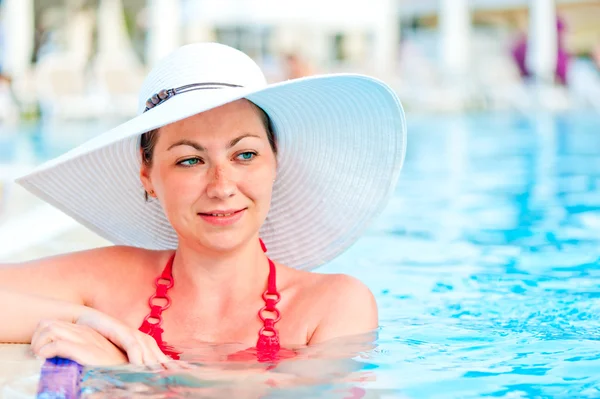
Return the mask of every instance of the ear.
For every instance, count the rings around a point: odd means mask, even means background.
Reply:
[[[140,171],[140,180],[146,192],[149,193],[154,191],[150,176],[150,168],[145,162],[141,162]]]

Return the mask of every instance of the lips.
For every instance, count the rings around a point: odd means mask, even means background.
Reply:
[[[210,216],[221,217],[227,217],[244,210],[246,208],[239,210],[230,209],[226,210],[215,210],[207,212],[200,213],[200,215]]]
[[[239,210],[228,209],[224,210],[213,210],[205,213],[201,213],[197,214],[201,217],[201,219],[210,224],[216,226],[226,226],[231,225],[235,223],[241,219],[245,212],[246,208]]]

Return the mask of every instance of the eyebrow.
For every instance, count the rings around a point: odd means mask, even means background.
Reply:
[[[183,139],[176,142],[169,146],[168,151],[177,146],[184,145],[190,146],[200,152],[206,151],[206,148],[201,145],[197,142],[192,140],[187,139]],[[252,137],[261,138],[260,136],[253,134],[245,134],[235,138],[230,141],[227,145],[228,149],[236,145],[238,142],[247,137]]]

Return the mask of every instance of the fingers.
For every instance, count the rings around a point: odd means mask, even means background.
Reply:
[[[119,331],[115,338],[118,341],[122,343],[122,348],[127,354],[130,363],[137,365],[145,365],[154,368],[162,368],[161,364],[169,363],[172,360],[161,351],[154,339],[148,335],[136,330],[131,330],[129,331]]]
[[[39,356],[46,359],[57,357],[68,358],[80,364],[88,364],[87,360],[85,357],[85,348],[78,344],[69,341],[61,340],[50,342],[39,348],[36,353]]]
[[[121,337],[119,333],[117,336],[117,344],[120,342],[123,349],[126,353],[128,357],[130,363],[137,365],[144,365],[148,360],[148,356],[144,354],[145,348],[140,339],[138,339],[137,334],[133,333],[129,333],[126,337]]]
[[[72,324],[70,323],[59,321],[45,320],[40,322],[32,337],[31,344],[31,348],[34,353],[36,353],[44,346],[54,341],[61,340],[65,340],[75,342],[81,342],[81,336]]]
[[[163,369],[168,368],[168,364],[173,360],[165,355],[159,347],[155,339],[148,335],[140,332],[136,331],[138,339],[142,348],[143,363],[153,369]]]
[[[148,350],[147,359],[159,363],[167,363],[173,360],[163,353],[156,342],[155,339],[147,335],[148,334],[141,333],[140,337],[142,338],[143,344]]]
[[[53,339],[51,335],[50,335],[48,330],[54,322],[50,320],[41,320],[38,324],[32,336],[31,341],[31,345],[32,349],[39,349],[39,347],[44,345]]]
[[[170,361],[164,364],[163,365],[165,369],[170,370],[195,370],[199,368],[199,367],[193,364],[189,363],[185,361],[170,360]]]
[[[137,365],[143,365],[158,364],[169,361],[169,358],[160,351],[156,342],[153,338],[137,330],[131,328],[119,321],[105,314],[91,310],[83,314],[76,323],[88,326],[103,335],[114,344],[122,349],[127,355],[130,363]]]
[[[127,356],[129,362],[135,365],[165,368],[180,367],[173,364],[173,360],[162,352],[154,338],[136,329],[131,328],[120,321],[100,312],[91,309],[77,319],[77,324],[51,321],[41,322],[32,339],[32,349],[36,352],[54,341],[63,339],[75,343],[81,344],[90,341],[91,337],[86,342],[81,335],[82,329],[87,329],[91,335],[100,335],[111,343],[122,350]],[[106,346],[95,338],[101,348]],[[58,350],[55,345],[49,346],[54,351]],[[44,354],[51,349],[46,348]]]
[[[80,316],[75,324],[88,326],[102,335],[119,347],[123,348],[123,345],[128,338],[132,338],[127,333],[128,329],[124,324],[113,318],[98,311],[90,309]]]
[[[137,336],[137,331],[133,330],[117,320],[103,313],[90,309],[78,318],[77,324],[85,325],[93,329],[108,339],[115,345],[122,349],[127,355],[129,362],[135,365],[145,365],[144,354],[145,350]]]
[[[59,340],[50,342],[39,349],[37,353],[41,357],[47,359],[55,357],[59,357],[72,360],[82,365],[101,366],[115,366],[115,365],[127,363],[127,359],[121,354],[120,356],[116,357],[109,355],[103,350],[101,354],[95,353],[89,345],[82,343],[59,339]]]
[[[31,348],[34,353],[37,354],[40,348],[48,343],[52,341],[53,337],[47,332],[47,321],[40,321],[34,332],[32,336],[31,343]]]
[[[42,321],[39,324],[32,337],[31,348],[34,354],[43,358],[49,358],[58,356],[73,360],[81,364],[99,366],[122,364],[127,362],[125,355],[112,343],[95,331],[86,326],[80,326],[65,322],[59,321]]]

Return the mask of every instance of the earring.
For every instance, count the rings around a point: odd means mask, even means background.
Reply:
[[[155,195],[155,194],[154,190],[151,190],[147,193],[151,196],[154,197]]]

